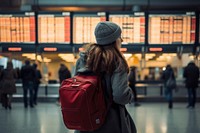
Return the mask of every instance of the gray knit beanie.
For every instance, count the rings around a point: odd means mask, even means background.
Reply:
[[[97,44],[102,45],[106,45],[111,43],[117,40],[117,37],[118,39],[121,35],[121,28],[116,24],[112,22],[106,21],[104,22],[99,22],[96,27],[95,30],[94,34],[95,34]]]

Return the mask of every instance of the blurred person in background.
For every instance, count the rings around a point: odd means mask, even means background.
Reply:
[[[19,67],[16,67],[15,70],[17,74],[18,78],[17,76],[17,80],[21,80],[21,71]]]
[[[23,91],[24,103],[24,107],[27,108],[28,106],[28,101],[27,94],[29,90],[29,101],[30,107],[34,107],[33,102],[33,96],[34,86],[34,82],[36,77],[35,70],[33,67],[33,66],[30,65],[30,61],[28,59],[27,61],[26,59],[25,64],[22,68],[21,71],[21,75],[23,87]]]
[[[38,93],[39,86],[41,82],[42,81],[40,81],[42,77],[41,73],[39,69],[37,69],[37,63],[36,65],[34,62],[33,67],[35,70],[35,76],[36,76],[34,81],[34,85],[33,98],[33,102],[36,106],[37,104],[37,99],[38,95],[37,97]]]
[[[16,94],[16,88],[15,81],[17,77],[17,73],[16,72],[13,68],[13,65],[11,61],[8,61],[7,64],[7,68],[2,71],[0,76],[1,82],[1,95],[2,105],[5,109],[9,108],[10,109],[12,108],[11,104],[12,100],[12,96],[15,92]]]
[[[136,106],[140,106],[139,102],[138,104],[137,94],[136,85],[135,87],[136,83],[136,67],[135,66],[131,66],[130,69],[130,71],[128,77],[129,85],[133,92],[134,96],[134,105]]]
[[[59,80],[60,86],[62,82],[62,81],[68,78],[71,78],[71,73],[67,67],[66,65],[61,63],[60,66],[59,71],[58,69]],[[58,96],[58,101],[57,101],[60,106],[60,96]]]
[[[2,82],[1,84],[2,79],[1,81],[1,75],[3,70],[3,66],[0,65],[0,101],[2,105],[3,108],[2,97],[1,89],[2,85],[1,86]]]
[[[161,79],[165,81],[164,82],[165,95],[168,102],[168,106],[170,110],[171,109],[173,108],[173,89],[174,89],[176,88],[172,88],[167,85],[168,80],[171,78],[175,81],[175,77],[174,72],[171,66],[172,65],[167,65],[165,70],[164,70],[162,74]]]
[[[196,98],[196,89],[198,86],[199,73],[199,69],[195,64],[194,62],[190,62],[185,68],[184,71],[183,76],[186,80],[185,79],[185,84],[188,91],[188,103],[187,108],[195,108]]]
[[[71,78],[71,73],[65,64],[60,64],[60,67],[58,72],[59,76],[59,81],[61,85],[62,81],[68,78]]]

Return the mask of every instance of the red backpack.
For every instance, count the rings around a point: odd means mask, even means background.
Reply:
[[[63,119],[65,126],[69,129],[73,129],[83,131],[93,131],[97,129],[102,126],[103,122],[104,123],[107,112],[107,107],[105,101],[104,91],[100,84],[100,80],[101,81],[99,77],[95,75],[86,75],[80,74],[78,75],[67,79],[63,81],[59,90],[61,104],[61,108]]]

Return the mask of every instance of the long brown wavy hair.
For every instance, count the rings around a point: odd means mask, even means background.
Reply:
[[[99,74],[102,72],[106,72],[110,74],[112,74],[116,69],[119,70],[125,70],[128,72],[129,70],[128,65],[124,57],[117,46],[116,42],[112,42],[114,43],[104,46],[103,46],[93,43],[94,44],[89,44],[85,47],[86,49],[87,56],[86,65],[89,69],[98,74]]]

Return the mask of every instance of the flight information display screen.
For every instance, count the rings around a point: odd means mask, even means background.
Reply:
[[[111,21],[117,23],[122,29],[122,34],[123,44],[144,44],[145,40],[145,14],[142,12],[136,12],[138,13],[126,14],[109,14],[109,21]]]
[[[97,24],[98,23],[101,21],[106,21],[106,13],[104,12],[100,12],[96,13],[78,13],[73,15],[73,43],[76,44],[94,43],[96,43],[95,37],[94,35],[94,31]]]
[[[70,43],[70,13],[68,12],[61,12],[59,13],[38,13],[38,42],[41,43],[61,43],[65,44]]]
[[[35,37],[35,13],[33,12],[23,12],[19,13],[0,13],[0,43],[35,43],[36,38]]]
[[[150,14],[149,17],[149,27],[148,40],[149,44],[194,44],[195,42],[195,36],[196,20],[195,13],[193,12],[185,12],[187,13],[179,14]]]

